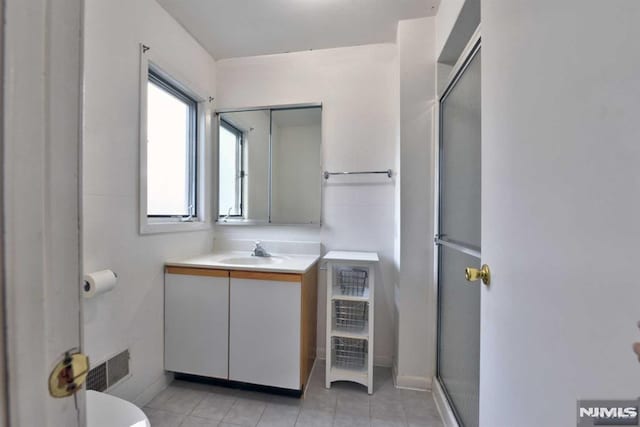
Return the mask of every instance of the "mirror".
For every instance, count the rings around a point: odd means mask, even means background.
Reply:
[[[257,110],[219,114],[218,150],[219,156],[218,204],[220,222],[227,222],[231,220],[251,220],[255,222],[268,222],[269,214],[269,166],[270,110]]]
[[[293,106],[223,112],[218,113],[218,154],[219,163],[218,178],[218,224],[320,224],[321,210],[321,172],[322,108],[318,106]]]

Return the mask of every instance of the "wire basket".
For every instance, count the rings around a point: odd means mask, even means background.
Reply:
[[[332,359],[334,367],[352,369],[363,369],[366,365],[368,348],[366,340],[338,337],[332,337]]]
[[[340,290],[343,295],[354,296],[363,296],[367,283],[368,272],[364,269],[350,268],[348,269],[341,269],[338,273],[338,279]]]
[[[365,302],[336,300],[334,303],[334,328],[349,331],[362,331],[367,324],[368,314],[368,304]]]

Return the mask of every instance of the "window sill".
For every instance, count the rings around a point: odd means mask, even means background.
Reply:
[[[208,221],[179,221],[168,219],[145,219],[147,220],[140,225],[140,234],[144,235],[149,234],[172,233],[183,232],[210,230],[212,224]]]

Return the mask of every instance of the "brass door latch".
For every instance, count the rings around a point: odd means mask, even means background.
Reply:
[[[465,277],[467,281],[478,281],[480,278],[485,285],[489,285],[491,280],[491,275],[490,270],[488,265],[485,264],[479,269],[469,267],[465,269]]]
[[[51,396],[57,398],[61,398],[70,396],[76,393],[82,386],[86,380],[89,370],[89,360],[87,356],[79,352],[73,353],[67,352],[64,357],[54,368],[49,378],[49,391]]]

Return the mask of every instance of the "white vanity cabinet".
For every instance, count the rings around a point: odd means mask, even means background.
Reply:
[[[213,269],[167,266],[165,277],[165,369],[174,372],[223,379],[231,381],[302,391],[309,377],[316,351],[317,263],[303,274]]]
[[[228,379],[229,277],[229,272],[220,270],[168,267],[165,276],[165,369],[169,371],[224,379]]]

